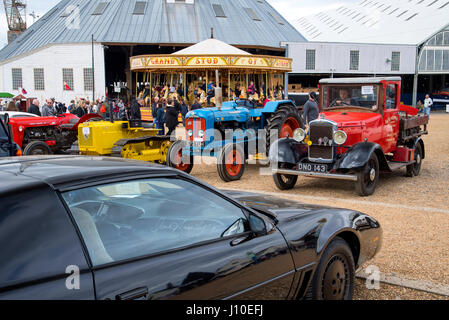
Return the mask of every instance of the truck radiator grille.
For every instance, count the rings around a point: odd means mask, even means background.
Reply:
[[[312,145],[309,150],[309,157],[313,159],[317,159],[332,160],[333,158],[333,147],[328,146],[324,146]]]
[[[332,141],[333,139],[334,128],[332,124],[326,124],[319,123],[311,125],[310,131],[310,136],[309,140],[312,142],[312,146],[310,146],[309,151],[309,158],[314,159],[333,160],[334,154],[334,150],[333,146],[325,145],[324,144],[325,141]]]

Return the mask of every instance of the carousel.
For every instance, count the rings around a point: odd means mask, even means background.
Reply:
[[[184,103],[190,105],[198,103],[205,107],[211,107],[216,105],[214,93],[216,88],[221,89],[223,101],[229,101],[237,99],[245,99],[252,100],[262,106],[268,101],[282,100],[284,96],[284,86],[286,73],[292,71],[292,59],[282,57],[258,55],[253,55],[216,39],[212,38],[199,43],[170,55],[144,55],[131,57],[131,71],[135,72],[136,88],[136,96],[145,99],[146,107],[141,111],[145,120],[152,120],[150,107],[153,99],[157,97],[166,101],[182,97]]]

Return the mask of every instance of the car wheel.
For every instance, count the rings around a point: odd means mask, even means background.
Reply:
[[[421,144],[418,143],[415,149],[415,160],[416,162],[414,164],[407,166],[407,174],[406,172],[407,177],[419,176],[421,169],[422,162],[423,158],[423,153],[422,149]]]
[[[343,239],[336,237],[326,249],[315,272],[311,285],[306,295],[306,299],[317,300],[352,300],[354,288],[355,274],[355,264],[351,249]]]
[[[220,177],[224,182],[228,182],[240,180],[244,173],[245,169],[245,164],[246,160],[243,148],[239,145],[235,144],[228,144],[221,150],[218,157],[217,166],[217,170]]]
[[[378,184],[380,172],[379,167],[379,161],[375,153],[373,153],[367,163],[357,174],[357,180],[355,185],[357,193],[361,196],[369,196],[373,194]]]
[[[49,146],[45,143],[41,141],[33,141],[26,146],[23,153],[25,156],[40,155],[48,155],[52,154],[52,152]]]
[[[294,188],[298,180],[298,176],[296,175],[295,175],[274,174],[273,177],[276,186],[281,190],[290,190]],[[293,165],[290,165],[283,163],[279,165],[279,168],[284,169],[292,169]]]
[[[167,155],[167,164],[171,167],[184,172],[188,174],[190,174],[193,169],[194,165],[194,157],[190,156],[189,163],[183,163],[182,158],[182,150],[186,145],[187,144],[183,141],[179,140],[172,144],[168,150]]]

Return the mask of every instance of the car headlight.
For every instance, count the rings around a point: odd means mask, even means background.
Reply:
[[[188,133],[187,131],[189,137],[192,137],[193,135],[193,131],[191,128],[189,131],[188,129]]]
[[[305,140],[306,136],[306,134],[304,130],[300,128],[299,128],[294,131],[293,139],[297,141],[297,142],[301,142]]]
[[[198,132],[198,136],[201,138],[203,138],[205,135],[205,131],[203,130],[199,130]]]
[[[336,131],[333,136],[334,140],[337,145],[343,145],[347,140],[347,134],[343,131]]]

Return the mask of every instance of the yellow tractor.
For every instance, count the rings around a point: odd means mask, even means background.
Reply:
[[[157,136],[159,130],[154,128],[152,124],[143,122],[139,120],[121,121],[103,121],[92,121],[81,124],[78,128],[78,144],[80,155],[121,157],[121,158],[139,160],[158,163],[165,164],[167,160],[167,155],[171,144],[170,137],[166,136]]]

